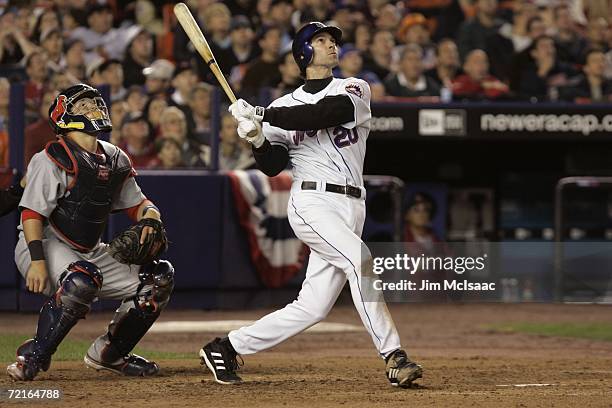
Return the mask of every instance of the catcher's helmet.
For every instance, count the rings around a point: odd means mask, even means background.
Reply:
[[[339,43],[342,37],[342,31],[338,28],[334,26],[327,26],[320,22],[310,22],[302,27],[297,33],[293,41],[292,48],[293,57],[303,74],[305,73],[307,67],[313,59],[314,51],[310,42],[314,36],[322,32],[327,32]]]
[[[56,133],[60,134],[76,130],[84,132],[93,135],[99,132],[107,132],[112,130],[112,126],[106,104],[98,90],[86,84],[77,84],[66,89],[59,94],[49,108],[49,123]]]

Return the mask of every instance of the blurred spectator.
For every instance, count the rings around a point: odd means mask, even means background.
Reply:
[[[279,60],[279,54],[281,43],[281,32],[279,28],[273,26],[265,28],[259,36],[258,43],[262,51],[261,56],[253,61],[247,69],[241,84],[241,92],[248,96],[256,95],[262,87],[276,87],[280,81]]]
[[[102,82],[109,85],[111,94],[110,96],[111,102],[124,99],[127,93],[126,89],[123,86],[123,68],[121,62],[114,59],[106,60],[99,66],[98,71],[100,74]]]
[[[172,86],[174,91],[170,97],[170,103],[177,106],[183,110],[188,109],[188,105],[191,93],[193,89],[198,82],[198,78],[197,75],[189,63],[183,62],[177,68],[174,73],[174,77],[172,81]]]
[[[149,124],[141,112],[132,112],[125,115],[121,128],[121,140],[120,147],[127,153],[131,160],[134,167],[139,168],[147,168],[151,166],[156,158],[156,153],[154,145],[151,141]]]
[[[42,33],[47,32],[53,29],[56,29],[62,32],[62,25],[61,16],[55,7],[43,9],[43,11],[39,13],[33,28],[30,38],[37,40],[40,38]]]
[[[98,87],[104,85],[104,81],[101,74],[100,69],[101,65],[106,61],[103,58],[99,57],[87,65],[86,70],[86,82],[94,87]]]
[[[157,151],[157,158],[152,162],[151,167],[158,169],[163,169],[167,170],[185,167],[182,156],[181,148],[179,142],[175,139],[171,137],[166,137],[158,140],[156,143]]]
[[[425,75],[438,83],[441,87],[445,87],[449,89],[452,87],[452,80],[457,76],[460,71],[460,63],[458,50],[454,40],[446,38],[448,39],[442,39],[438,44],[436,50],[436,56],[437,62],[435,67],[425,72]]]
[[[229,9],[225,4],[215,2],[206,7],[203,11],[203,27],[205,27],[207,40],[213,49],[213,54],[216,55],[215,51],[229,48],[231,41],[229,33],[230,33],[231,14]]]
[[[39,107],[46,84],[49,78],[48,74],[45,53],[36,50],[26,57],[25,64],[25,68],[28,79],[25,84],[25,97],[26,113],[25,111],[26,124],[30,124],[37,120]]]
[[[363,69],[374,73],[383,81],[388,77],[392,69],[392,54],[395,43],[393,35],[390,31],[380,30],[375,32],[372,39],[372,43],[369,49],[369,53],[364,56],[364,62]]]
[[[38,118],[35,122],[26,127],[24,133],[24,151],[25,169],[33,156],[33,155],[43,150],[47,143],[56,139],[55,133],[49,125],[49,107],[53,102],[58,93],[55,89],[44,92],[39,109]]]
[[[423,49],[423,67],[427,70],[433,68],[435,64],[435,47],[431,44],[429,31],[427,25],[427,21],[423,15],[418,13],[412,13],[403,18],[400,24],[400,27],[397,33],[397,37],[402,44],[417,44]]]
[[[0,76],[0,167],[7,167],[9,163],[9,143],[8,130],[9,110],[10,84],[6,78]]]
[[[588,48],[583,50],[583,57],[582,61],[586,61],[586,52],[592,49],[596,49],[604,52],[608,51],[607,37],[607,33],[609,29],[609,25],[606,19],[602,17],[597,17],[590,20],[588,24],[587,31],[587,36]]]
[[[307,7],[305,9],[301,14],[300,19],[300,23],[306,23],[310,21],[319,21],[323,22],[332,19],[333,2],[329,0],[306,0]]]
[[[57,28],[51,28],[41,33],[40,38],[40,45],[47,58],[47,65],[55,72],[62,70],[65,65],[65,59],[63,49],[63,38],[59,29]]]
[[[175,67],[173,63],[164,59],[159,59],[154,61],[151,65],[144,69],[143,73],[145,77],[145,85],[147,93],[150,95],[160,94],[167,95],[169,91]]]
[[[137,85],[133,85],[127,90],[126,95],[124,99],[127,104],[127,108],[128,112],[144,112],[146,101],[147,103],[147,96],[144,91],[143,87]]]
[[[128,104],[122,100],[111,103],[110,112],[110,118],[112,123],[113,129],[110,136],[110,142],[116,145],[120,145],[121,141],[121,126],[123,122],[125,115],[129,113]]]
[[[160,131],[159,126],[161,114],[168,105],[167,98],[162,94],[156,94],[158,95],[151,96],[145,105],[144,112],[146,117],[152,128],[152,132],[155,137],[159,136]]]
[[[339,27],[343,33],[343,43],[355,43],[356,39],[355,40],[356,28],[365,21],[363,14],[357,9],[355,5],[345,1],[337,3],[332,19],[329,24]],[[363,51],[367,51],[366,47]]]
[[[285,53],[281,60],[281,64],[279,65],[279,69],[281,76],[281,81],[276,89],[277,93],[276,98],[288,93],[291,93],[303,83],[300,71],[291,51]]]
[[[146,67],[150,65],[153,60],[153,40],[150,33],[143,29],[141,29],[128,44],[123,62],[124,76],[124,86],[128,87],[132,85],[145,85],[145,78],[143,71]]]
[[[144,28],[148,32],[155,35],[163,34],[164,30],[163,22],[156,16],[156,12],[155,5],[151,1],[147,0],[137,0],[136,5],[134,9],[136,24]]]
[[[495,99],[507,96],[509,93],[508,87],[498,79],[489,74],[489,68],[488,57],[484,51],[477,49],[469,52],[466,58],[463,66],[464,74],[457,77],[452,84],[452,90],[454,98],[459,99],[473,99],[477,100],[484,99]]]
[[[582,50],[587,48],[586,40],[582,36],[578,34],[576,26],[572,18],[568,5],[561,4],[554,7],[554,20],[556,32],[554,38],[557,50],[559,60],[565,62],[574,64],[581,63]]]
[[[372,96],[371,100],[380,100],[385,94],[384,86],[378,77],[374,73],[362,70],[363,64],[363,60],[360,51],[352,44],[346,44],[340,48],[339,55],[339,63],[338,67],[334,69],[334,76],[338,78],[347,78],[351,77],[360,78],[366,81],[370,86]]]
[[[415,44],[409,44],[404,49],[401,59],[399,72],[394,74],[385,81],[385,88],[388,95],[400,97],[440,96],[440,85],[430,78],[423,75],[422,51],[421,47]]]
[[[210,145],[210,111],[212,86],[202,82],[194,86],[191,92],[189,100],[189,107],[187,121],[189,129],[189,133],[193,139],[202,144]]]
[[[572,80],[570,84],[561,90],[560,94],[563,99],[572,102],[576,101],[579,102],[600,102],[609,101],[612,94],[612,82],[604,78],[605,60],[605,56],[603,52],[598,50],[591,50],[586,57],[586,63],[583,69],[583,73],[576,78]]]
[[[392,32],[396,32],[400,23],[401,14],[396,5],[389,3],[387,3],[378,10],[377,16],[375,21],[375,25],[378,30],[388,30]]]
[[[240,170],[245,169],[254,165],[254,160],[250,150],[239,137],[237,131],[237,122],[231,114],[225,113],[221,119],[219,154],[219,170]]]
[[[206,167],[210,159],[210,149],[206,146],[200,144],[192,140],[189,140],[187,136],[188,129],[185,114],[179,108],[172,106],[165,108],[160,118],[160,138],[165,138],[169,137],[175,139],[181,147],[182,157],[183,163],[188,167]]]
[[[431,227],[432,218],[435,216],[436,206],[434,199],[428,194],[424,192],[415,192],[408,205],[404,217],[404,228],[403,241],[417,243],[421,245],[424,251],[429,252],[433,250],[434,244],[442,241],[435,234]]]
[[[220,68],[225,74],[231,74],[234,68],[250,62],[256,58],[259,53],[259,49],[255,46],[254,41],[255,35],[250,22],[247,17],[240,15],[233,17],[230,29],[231,46],[220,54],[217,60]],[[241,80],[243,73],[237,77]]]
[[[368,52],[371,44],[373,35],[372,34],[372,29],[369,23],[361,23],[356,26],[354,36],[354,43],[356,48],[360,50],[364,54]]]
[[[284,52],[291,49],[293,32],[291,21],[291,16],[293,11],[292,0],[272,0],[270,4],[269,15],[269,25],[271,25],[279,28],[281,32],[281,44],[280,51]]]
[[[122,59],[124,55],[127,44],[131,38],[133,32],[137,31],[138,27],[132,26],[128,26],[124,28],[112,28],[113,18],[110,5],[97,3],[89,8],[87,16],[87,22],[88,28],[82,27],[78,27],[73,30],[70,35],[71,40],[79,39],[83,41],[86,51],[86,64],[90,62],[99,56],[105,59]]]
[[[568,78],[576,73],[569,65],[558,61],[556,57],[556,49],[552,37],[546,36],[542,36],[535,40],[532,46],[526,50],[531,59],[530,61],[521,67],[518,87],[516,89],[523,98],[529,98],[537,100],[558,99],[554,93],[559,86],[565,85]]]
[[[485,49],[487,37],[496,33],[501,26],[501,22],[495,18],[498,4],[497,0],[475,0],[476,14],[474,18],[466,21],[460,26],[457,38],[457,43],[462,60],[465,60],[467,55],[471,50],[478,49]]]
[[[490,64],[490,70],[493,75],[506,82],[513,74],[512,70],[516,63],[515,59],[515,55],[522,52],[531,45],[533,38],[530,34],[537,30],[530,30],[529,28],[534,26],[532,19],[537,16],[537,9],[534,3],[530,0],[520,0],[513,3],[513,24],[503,24],[500,28],[497,33],[491,35],[485,39],[486,45],[485,50],[489,58]]]
[[[14,12],[10,10],[4,13],[0,18],[0,65],[6,65],[17,64],[26,56],[35,50],[36,46],[29,41],[28,36],[27,29],[22,29],[15,23],[18,18]],[[20,12],[25,9],[19,9]]]
[[[65,71],[69,73],[74,77],[82,81],[85,79],[85,61],[84,54],[85,50],[83,42],[77,39],[65,43],[64,55]]]
[[[50,78],[48,82],[48,86],[47,88],[56,90],[61,89],[66,89],[75,84],[81,82],[76,78],[66,71],[61,71],[52,73]]]

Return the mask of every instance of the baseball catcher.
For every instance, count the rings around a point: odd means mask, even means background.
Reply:
[[[148,376],[158,373],[159,365],[131,352],[158,317],[168,302],[174,286],[174,270],[169,262],[157,259],[167,245],[159,210],[143,194],[134,177],[135,172],[127,155],[119,148],[97,139],[98,133],[112,130],[106,104],[97,90],[85,84],[78,84],[60,92],[49,110],[49,121],[59,138],[33,157],[27,169],[27,183],[20,202],[21,219],[19,240],[15,250],[15,260],[29,290],[49,297],[41,309],[35,336],[17,348],[17,361],[6,368],[9,376],[16,380],[33,380],[40,371],[48,371],[52,355],[73,326],[87,315],[93,302],[99,299],[113,299],[122,301],[105,333],[95,340],[84,357],[86,366],[129,376]],[[121,235],[109,246],[100,241],[111,212],[124,211],[138,224]]]
[[[362,272],[367,273],[372,256],[362,256],[363,243],[361,236],[365,218],[365,190],[363,184],[363,164],[371,120],[369,84],[358,78],[337,79],[332,76],[332,70],[338,63],[338,45],[343,34],[339,28],[312,21],[296,33],[292,48],[293,55],[306,83],[291,93],[277,99],[267,108],[250,106],[244,99],[230,105],[230,111],[238,122],[238,134],[251,143],[254,156],[260,169],[269,176],[277,175],[290,162],[293,168],[293,182],[288,208],[289,221],[297,237],[311,249],[305,280],[297,299],[282,309],[265,316],[253,324],[230,332],[227,337],[209,342],[200,351],[201,358],[220,384],[233,384],[242,381],[236,373],[238,354],[251,354],[268,349],[297,334],[325,318],[348,280],[355,307],[380,356],[386,363],[386,377],[393,386],[408,387],[423,374],[421,366],[410,360],[401,346],[398,333],[383,298],[377,301],[364,301]]]

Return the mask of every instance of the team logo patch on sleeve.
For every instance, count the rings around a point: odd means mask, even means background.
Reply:
[[[358,83],[350,83],[345,86],[345,90],[349,93],[353,94],[361,98],[363,97],[363,91],[361,87]]]

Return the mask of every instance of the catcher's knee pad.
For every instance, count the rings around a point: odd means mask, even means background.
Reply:
[[[95,264],[85,261],[78,261],[69,265],[64,279],[59,290],[56,294],[56,298],[58,302],[68,308],[74,310],[74,313],[82,317],[89,311],[91,304],[98,295],[103,283],[103,277],[99,269]]]
[[[72,327],[89,312],[91,304],[97,296],[102,285],[102,276],[98,267],[89,262],[83,261],[78,261],[71,264],[66,271],[60,287],[57,291],[43,306],[40,312],[36,336],[29,347],[31,355],[40,360],[41,365],[48,367],[51,356]]]
[[[145,302],[140,306],[144,310],[148,310],[153,313],[162,311],[169,301],[174,287],[174,269],[171,263],[165,260],[159,260],[142,267],[139,276],[142,282],[146,284],[153,284],[151,294],[145,297]]]

